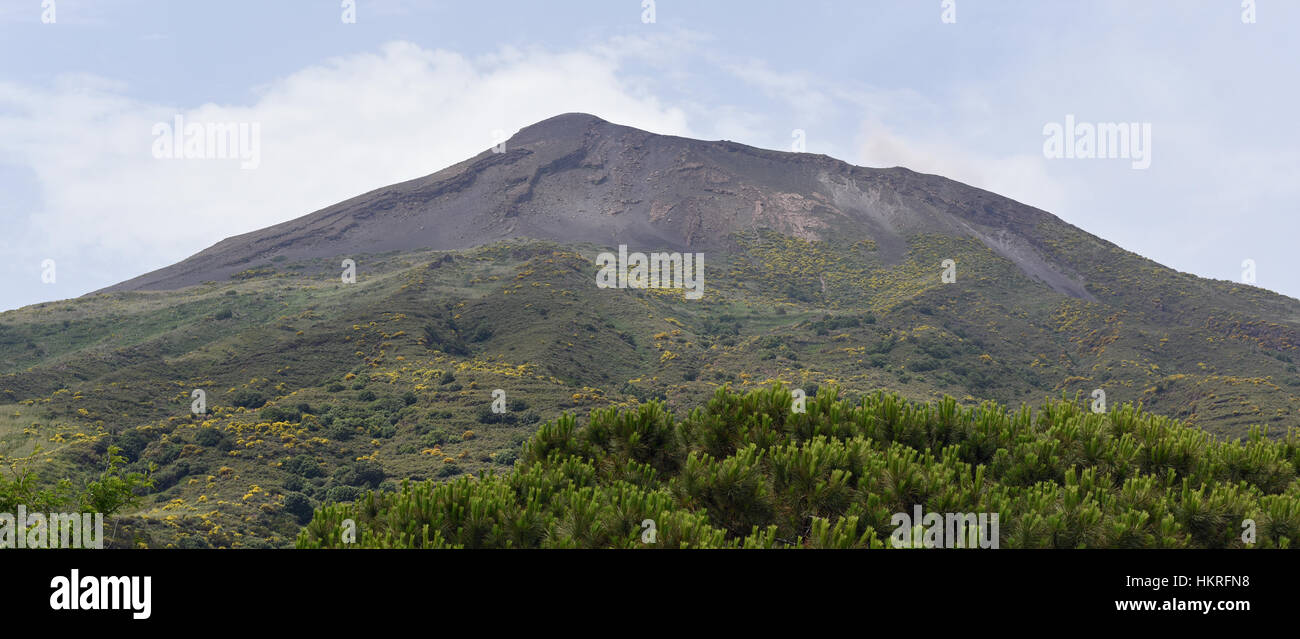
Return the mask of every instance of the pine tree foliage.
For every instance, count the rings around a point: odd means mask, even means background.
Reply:
[[[679,421],[654,400],[632,409],[595,410],[584,426],[569,414],[541,426],[510,474],[403,485],[396,493],[370,493],[355,502],[322,506],[299,536],[298,547],[539,548],[885,548],[895,529],[890,517],[921,505],[926,513],[998,513],[1002,548],[1158,547],[1163,548],[1286,548],[1300,539],[1300,429],[1277,441],[1257,429],[1243,441],[1224,441],[1128,404],[1100,415],[1067,398],[1013,411],[992,402],[964,408],[951,398],[919,404],[882,391],[853,402],[839,399],[837,388],[823,388],[802,413],[793,413],[790,390],[777,386],[742,394],[721,387],[709,402]],[[343,543],[343,522],[355,521],[356,543]],[[1255,543],[1243,542],[1244,521],[1255,522]],[[654,521],[653,543],[649,543],[644,520]]]

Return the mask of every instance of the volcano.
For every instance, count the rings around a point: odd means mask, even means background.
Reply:
[[[1095,300],[1071,261],[1053,253],[1046,238],[1086,234],[1043,211],[938,176],[921,174],[903,168],[877,169],[857,167],[826,156],[765,150],[726,141],[705,141],[655,134],[607,122],[589,114],[559,115],[522,129],[503,145],[428,176],[378,189],[290,221],[223,241],[179,263],[110,287],[104,291],[173,289],[225,278],[254,264],[277,258],[298,259],[421,249],[465,249],[513,237],[700,251],[735,251],[734,233],[762,228],[810,241],[844,238],[871,238],[886,264],[898,264],[907,249],[906,238],[921,233],[975,238],[1054,291],[1078,299]]]
[[[525,128],[500,146],[425,177],[385,187],[290,221],[223,241],[179,263],[85,296],[0,314],[0,456],[19,457],[40,449],[72,478],[95,480],[109,445],[157,481],[140,513],[162,519],[178,499],[219,504],[213,520],[191,518],[184,526],[127,526],[111,545],[166,544],[283,545],[297,535],[313,504],[345,502],[396,479],[433,480],[509,470],[543,422],[601,414],[610,433],[632,422],[600,412],[655,400],[680,415],[702,407],[695,428],[753,413],[780,420],[790,409],[765,403],[785,391],[761,392],[744,401],[719,390],[799,389],[809,410],[831,396],[872,403],[884,421],[854,425],[927,450],[952,443],[954,419],[974,433],[992,423],[1026,455],[1015,472],[990,448],[991,469],[1026,485],[1045,478],[1039,460],[1061,469],[1081,464],[1123,477],[1138,465],[1161,478],[1204,456],[1253,459],[1251,480],[1277,493],[1291,480],[1257,443],[1206,449],[1208,438],[1283,437],[1300,422],[1300,302],[1253,286],[1203,279],[1164,267],[1030,206],[941,177],[898,168],[861,168],[827,157],[652,134],[582,114],[564,114]],[[821,438],[830,421],[801,420],[800,438]],[[633,284],[672,266],[669,288]],[[666,440],[633,445],[646,460],[668,450]],[[880,391],[944,409],[903,408]],[[261,485],[291,495],[282,502],[264,501]],[[702,445],[733,447],[711,429]],[[1063,399],[1075,408],[1020,409]],[[745,421],[746,437],[770,432]],[[1177,431],[1176,443],[1148,438]]]

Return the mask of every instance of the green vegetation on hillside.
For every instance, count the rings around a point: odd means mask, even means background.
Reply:
[[[369,491],[394,494],[406,478],[415,483],[507,472],[541,423],[565,413],[632,406],[657,399],[678,415],[705,404],[723,384],[742,392],[778,383],[814,394],[819,387],[886,390],[915,403],[951,396],[962,410],[977,410],[986,399],[1011,407],[1102,389],[1113,406],[1130,402],[1225,440],[1248,438],[1252,427],[1267,426],[1274,441],[1299,422],[1300,380],[1295,363],[1294,300],[1142,266],[1121,253],[1099,252],[1085,278],[1102,303],[1057,295],[977,242],[922,235],[910,237],[893,263],[870,241],[828,243],[794,239],[761,230],[735,238],[747,250],[707,254],[705,296],[691,301],[675,290],[608,290],[594,286],[596,247],[536,241],[503,242],[467,250],[357,255],[357,282],[341,282],[336,259],[256,262],[236,277],[179,290],[98,294],[0,313],[0,464],[30,467],[29,485],[43,492],[66,480],[79,487],[96,479],[118,446],[124,473],[152,473],[153,485],[133,488],[139,502],[120,509],[105,545],[112,547],[285,547],[320,506],[359,499]],[[941,257],[957,261],[956,283],[940,281]],[[191,412],[194,390],[204,390],[207,412]],[[490,410],[496,388],[505,392],[506,413]]]
[[[321,507],[298,537],[299,548],[344,547],[344,520],[355,522],[356,547],[645,548],[643,521],[654,521],[656,548],[888,547],[893,513],[910,513],[918,503],[928,512],[999,513],[1001,548],[1149,547],[1174,548],[1288,547],[1300,538],[1300,430],[1274,442],[1257,430],[1245,441],[1218,441],[1206,433],[1128,405],[1100,415],[1063,400],[1013,411],[991,402],[964,408],[951,398],[919,404],[886,392],[865,395],[857,402],[839,399],[837,388],[823,388],[801,414],[792,412],[792,393],[776,386],[741,394],[720,388],[708,403],[679,422],[657,402],[593,411],[585,427],[568,414],[543,425],[526,445],[524,454],[510,474],[403,485],[396,492],[369,492],[355,502]],[[1254,522],[1255,543],[1243,544],[1244,521]]]
[[[117,447],[110,447],[106,453],[107,465],[95,478],[76,486],[71,479],[64,479],[51,486],[42,486],[37,474],[20,461],[12,464],[7,472],[0,468],[0,513],[14,513],[20,505],[34,513],[98,513],[108,516],[137,505],[141,499],[136,492],[152,487],[154,480],[146,473],[128,471],[124,468],[126,460]]]

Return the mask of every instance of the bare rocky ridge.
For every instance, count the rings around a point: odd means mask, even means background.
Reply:
[[[583,114],[563,114],[526,127],[507,141],[503,154],[489,150],[428,176],[381,188],[282,224],[226,239],[181,262],[109,287],[103,291],[175,289],[221,279],[281,256],[291,260],[344,257],[397,250],[467,248],[513,237],[693,251],[734,250],[733,233],[765,228],[807,240],[872,238],[887,264],[904,256],[907,236],[921,233],[974,237],[1056,291],[1075,298],[1094,299],[1072,265],[1044,248],[1049,234],[1081,234],[1099,245],[1107,244],[1045,212],[958,182],[901,168],[879,169],[856,167],[826,156],[765,150],[726,141],[704,141],[650,133]]]

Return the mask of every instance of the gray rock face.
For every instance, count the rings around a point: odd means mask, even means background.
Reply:
[[[954,181],[901,168],[875,169],[856,167],[826,156],[769,151],[726,141],[704,141],[649,133],[584,114],[563,114],[529,126],[507,141],[502,154],[490,150],[425,177],[381,188],[287,222],[224,240],[181,262],[110,287],[104,291],[174,289],[228,277],[279,256],[290,259],[329,258],[397,250],[466,248],[514,237],[692,251],[734,250],[733,232],[765,228],[809,240],[872,238],[887,263],[902,258],[909,234],[926,233],[974,237],[1056,291],[1076,298],[1093,299],[1070,265],[1045,258],[1044,239],[1050,233],[1084,233],[1045,212]]]

